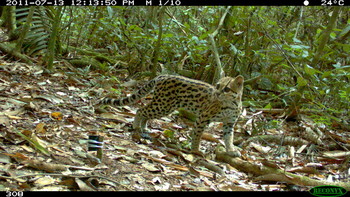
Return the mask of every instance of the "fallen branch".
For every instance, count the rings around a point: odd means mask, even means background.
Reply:
[[[225,175],[224,171],[218,166],[214,164],[203,159],[201,159],[197,161],[197,164],[205,167],[206,168],[223,176]]]
[[[225,148],[219,146],[216,150],[216,158],[220,161],[227,163],[239,170],[245,172],[260,176],[257,180],[266,180],[262,177],[272,177],[272,175],[275,179],[278,179],[291,184],[307,186],[333,185],[342,187],[348,190],[350,189],[350,182],[331,182],[312,179],[308,177],[294,174],[287,172],[286,173],[283,169],[279,169],[249,162],[236,157],[232,157],[225,152]]]
[[[282,144],[281,142],[283,142],[283,145],[300,146],[309,144],[309,142],[299,137],[288,136],[278,135],[258,135],[260,136],[255,136],[250,138],[243,143],[243,146],[245,146],[249,144],[251,142],[265,142],[269,143]]]
[[[29,57],[14,50],[15,49],[10,46],[11,45],[5,45],[7,44],[0,43],[0,50],[7,54],[8,55],[15,58],[15,59],[19,59],[23,62],[31,65],[33,64],[33,62]]]

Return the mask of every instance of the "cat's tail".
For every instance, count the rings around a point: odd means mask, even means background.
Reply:
[[[145,85],[141,88],[139,89],[131,95],[127,97],[123,98],[116,99],[107,97],[103,99],[100,103],[101,104],[105,104],[117,106],[121,106],[130,104],[134,103],[139,100],[147,94],[152,90],[155,84],[156,80],[156,78],[150,81]]]

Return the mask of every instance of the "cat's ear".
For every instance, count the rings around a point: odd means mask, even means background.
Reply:
[[[243,90],[244,78],[242,75],[238,75],[234,80],[234,83],[238,91],[239,90]]]

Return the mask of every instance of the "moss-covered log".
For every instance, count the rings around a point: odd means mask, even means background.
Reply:
[[[2,51],[11,57],[16,58],[14,59],[18,59],[22,62],[32,65],[33,63],[29,57],[25,55],[15,51],[13,47],[10,46],[12,45],[7,45],[3,43],[0,43],[0,50]]]

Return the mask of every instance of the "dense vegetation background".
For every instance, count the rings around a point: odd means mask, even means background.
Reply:
[[[126,79],[148,79],[160,74],[178,74],[212,83],[224,75],[229,76],[243,75],[246,80],[244,88],[243,104],[249,114],[261,111],[269,115],[262,121],[247,121],[254,126],[250,129],[253,133],[267,129],[277,129],[282,127],[286,121],[304,121],[326,130],[350,132],[350,13],[348,7],[257,7],[253,6],[237,7],[112,7],[51,7],[0,7],[2,31],[0,35],[0,49],[4,61],[21,61],[32,67],[40,65],[44,69],[43,73],[52,74],[65,67],[65,74],[70,76],[72,70],[83,78],[90,75],[91,81],[84,81],[94,87],[102,87],[107,91],[119,95],[124,87],[119,86]],[[344,138],[341,148],[348,151],[349,147],[349,138]],[[90,96],[98,99],[101,92]]]
[[[220,78],[220,68],[229,76],[244,75],[248,80],[245,89],[245,106],[257,108],[288,108],[291,117],[304,110],[314,121],[330,126],[349,124],[349,100],[350,90],[349,81],[350,21],[348,8],[336,7],[255,7],[98,7],[38,7],[24,8],[6,7],[2,8],[3,25],[10,31],[10,41],[16,41],[16,51],[26,54],[31,57],[43,57],[38,61],[52,70],[53,56],[57,60],[70,58],[69,63],[82,69],[96,69],[112,77],[120,69],[126,69],[129,77],[133,78],[139,74],[175,73],[203,80],[211,83],[216,80],[215,72]],[[55,66],[59,67],[62,62],[58,61]],[[28,57],[23,60],[30,61]]]

